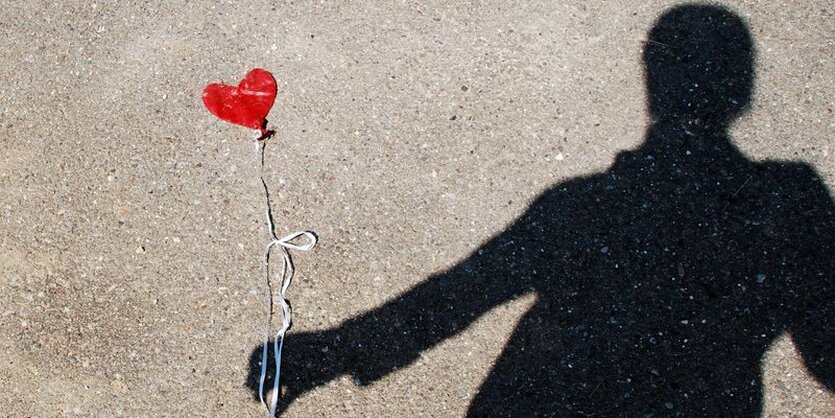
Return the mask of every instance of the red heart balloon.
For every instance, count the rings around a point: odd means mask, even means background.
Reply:
[[[276,81],[270,72],[260,68],[251,70],[237,86],[233,86],[217,83],[210,84],[204,89],[202,97],[204,104],[209,111],[220,119],[239,125],[264,131],[266,127],[266,118],[275,100],[277,89]]]

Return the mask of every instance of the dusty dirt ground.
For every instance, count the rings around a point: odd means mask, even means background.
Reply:
[[[0,416],[259,416],[265,413],[245,383],[251,367],[250,354],[260,345],[265,306],[259,256],[265,243],[262,200],[250,131],[220,122],[204,109],[199,95],[209,81],[237,82],[251,67],[269,68],[278,80],[278,99],[268,120],[278,133],[266,150],[266,181],[271,186],[279,234],[300,229],[316,230],[322,240],[314,252],[296,255],[299,275],[289,293],[295,310],[293,334],[330,329],[381,305],[456,264],[519,217],[540,193],[556,183],[609,169],[619,152],[640,147],[649,123],[641,50],[656,19],[676,3],[667,1],[547,2],[385,2],[375,5],[338,2],[62,2],[58,5],[12,0],[0,9],[0,370]],[[729,136],[749,160],[800,160],[813,167],[831,192],[835,186],[833,103],[833,16],[830,2],[738,2],[726,4],[745,20],[754,42],[756,80],[750,110],[734,123]],[[521,317],[538,299],[528,293],[489,310],[464,329],[423,352],[407,366],[358,387],[348,373],[317,387],[292,402],[285,416],[464,416]],[[760,362],[762,413],[767,416],[834,416],[835,396],[809,369],[788,330],[770,339]],[[661,415],[691,414],[670,403]],[[588,414],[617,415],[617,411],[584,411]],[[820,308],[831,314],[831,300]]]

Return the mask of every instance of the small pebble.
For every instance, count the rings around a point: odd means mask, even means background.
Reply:
[[[123,382],[119,380],[114,380],[110,382],[110,394],[117,396],[122,396],[128,393],[128,389],[127,385]]]

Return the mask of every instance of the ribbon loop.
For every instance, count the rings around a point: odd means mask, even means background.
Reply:
[[[313,233],[309,231],[297,231],[274,241],[270,244],[276,244],[289,249],[304,251],[309,251],[314,248],[318,241],[318,237]],[[303,236],[305,239],[302,243],[298,244],[294,241]]]

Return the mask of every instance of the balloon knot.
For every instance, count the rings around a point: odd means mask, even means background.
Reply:
[[[265,141],[271,137],[274,136],[275,132],[274,130],[270,130],[265,128],[260,128],[262,129],[255,130],[254,136],[255,136],[256,141],[261,142],[261,141]]]

